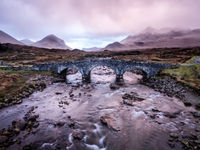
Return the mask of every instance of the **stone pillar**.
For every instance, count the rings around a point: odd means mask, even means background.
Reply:
[[[116,83],[119,84],[123,84],[124,83],[123,74],[121,75],[122,74],[117,74],[116,77]]]
[[[90,83],[91,79],[90,81],[90,74],[82,74],[82,82],[86,83]]]

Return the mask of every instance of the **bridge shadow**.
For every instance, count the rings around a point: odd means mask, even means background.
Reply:
[[[64,69],[61,73],[61,74],[65,80],[65,82],[69,84],[80,83],[82,82],[82,75],[80,71],[75,68],[68,68]]]

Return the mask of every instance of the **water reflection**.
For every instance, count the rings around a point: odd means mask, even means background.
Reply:
[[[92,69],[90,76],[91,74],[91,82],[94,83],[111,83],[115,82],[116,76],[115,71],[105,66],[99,66]],[[138,75],[131,72],[132,71],[128,71],[124,73],[123,77],[126,84],[135,84],[139,83],[139,82],[143,77],[142,75]],[[78,71],[71,71],[71,72],[67,74],[66,78],[68,83],[81,83],[82,81],[82,76],[80,72]]]
[[[94,67],[96,68],[92,69],[91,74],[91,82],[96,83],[111,83],[115,81],[116,77],[114,70],[111,69],[105,66],[97,66],[99,67]]]

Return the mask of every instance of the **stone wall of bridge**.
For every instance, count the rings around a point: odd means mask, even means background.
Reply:
[[[77,61],[58,63],[50,63],[34,65],[32,68],[32,70],[44,71],[53,71],[61,75],[63,75],[63,77],[66,77],[66,70],[69,68],[74,68],[78,70],[82,75],[83,82],[84,81],[89,82],[90,80],[90,74],[92,69],[98,66],[105,66],[111,68],[116,74],[116,81],[120,81],[123,80],[123,74],[127,71],[134,69],[138,69],[143,71],[146,75],[147,78],[151,76],[152,76],[156,75],[159,70],[169,68],[173,68],[177,66],[175,65],[168,64],[152,63],[146,62],[130,61],[114,60],[108,59],[110,60],[89,60]]]

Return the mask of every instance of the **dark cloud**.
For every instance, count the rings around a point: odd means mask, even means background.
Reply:
[[[156,28],[174,27],[183,28],[196,28],[200,27],[200,20],[198,17],[200,6],[200,0],[55,0],[0,0],[0,28],[9,32],[20,38],[27,38],[38,39],[48,34],[53,33],[63,38],[67,41],[75,38],[76,37],[80,39],[87,38],[95,38],[111,36],[119,36],[126,35],[138,32],[149,26]]]

